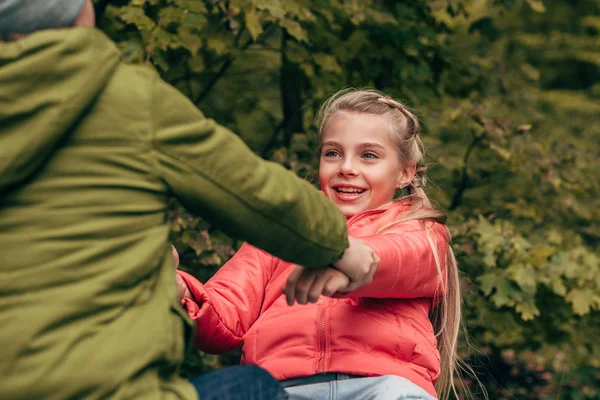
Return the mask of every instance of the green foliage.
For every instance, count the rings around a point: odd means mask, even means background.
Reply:
[[[125,61],[150,65],[209,115],[239,134],[258,154],[283,164],[309,180],[316,174],[314,117],[320,104],[332,93],[346,86],[374,86],[408,102],[425,122],[423,138],[429,151],[430,176],[437,186],[428,188],[433,199],[450,214],[457,256],[463,273],[465,317],[471,339],[479,353],[463,346],[493,399],[600,399],[600,349],[595,336],[600,326],[599,212],[600,208],[600,55],[600,1],[577,2],[562,0],[417,0],[410,2],[320,0],[316,1],[246,0],[123,0],[111,2],[97,1],[100,27],[120,45]],[[182,255],[182,267],[206,281],[240,245],[173,203],[171,217],[173,241]],[[187,358],[183,373],[187,376],[238,362],[240,351],[217,357],[194,353]]]

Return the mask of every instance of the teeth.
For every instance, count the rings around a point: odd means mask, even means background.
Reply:
[[[361,189],[351,188],[337,188],[336,190],[340,193],[361,193],[365,191]]]

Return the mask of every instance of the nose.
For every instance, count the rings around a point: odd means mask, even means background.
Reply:
[[[340,167],[337,173],[339,177],[355,177],[359,174],[357,170],[354,166],[350,159],[346,158],[343,162],[340,166]]]

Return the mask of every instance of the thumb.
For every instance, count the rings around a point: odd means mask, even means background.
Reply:
[[[342,273],[338,273],[331,276],[325,285],[322,294],[325,296],[330,297],[334,295],[335,293],[340,292],[348,286],[350,282],[348,277]]]

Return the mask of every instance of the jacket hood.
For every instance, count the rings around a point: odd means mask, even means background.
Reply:
[[[119,50],[100,30],[88,27],[73,28],[41,31],[13,42],[0,43],[0,194],[6,194],[9,189],[18,185],[32,176],[57,150],[61,141],[67,138],[79,119],[104,88],[119,64]]]

